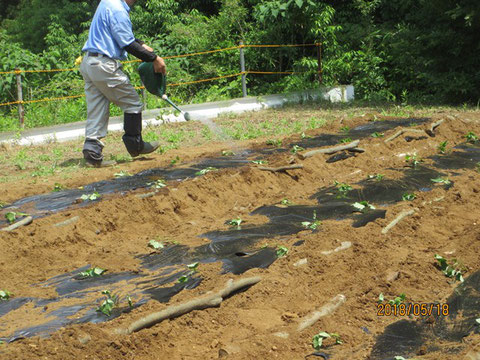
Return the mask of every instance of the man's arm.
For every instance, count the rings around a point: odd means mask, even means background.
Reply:
[[[129,53],[143,61],[148,62],[153,62],[154,72],[166,74],[166,66],[164,60],[160,57],[155,54],[151,48],[137,40],[135,40],[129,45],[124,48]]]

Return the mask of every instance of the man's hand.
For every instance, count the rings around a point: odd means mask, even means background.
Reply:
[[[166,74],[166,66],[164,61],[162,57],[157,56],[155,60],[153,61],[153,65],[155,73],[159,73]]]
[[[143,47],[147,50],[151,52],[155,52],[154,51],[152,48],[145,44],[143,44],[142,47]]]

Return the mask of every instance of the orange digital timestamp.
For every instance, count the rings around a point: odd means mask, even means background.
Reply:
[[[395,317],[408,316],[412,315],[415,316],[449,316],[449,304],[431,303],[409,303],[393,304],[387,303],[385,304],[377,304],[377,316],[397,316]]]

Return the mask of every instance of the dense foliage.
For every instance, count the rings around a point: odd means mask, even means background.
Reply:
[[[159,54],[166,56],[234,46],[241,41],[247,44],[306,44],[323,42],[323,84],[354,83],[359,98],[403,102],[478,103],[480,76],[480,8],[475,0],[338,0],[334,1],[298,0],[179,0],[139,0],[133,8],[131,15],[136,35],[154,47]],[[0,70],[72,68],[88,33],[89,22],[99,1],[63,0],[17,0],[1,6],[0,53]],[[258,94],[292,90],[317,86],[317,53],[315,47],[271,49],[246,49],[247,69],[263,71],[297,71],[302,73],[294,76],[252,75],[248,77],[250,94]],[[169,81],[175,83],[231,74],[239,71],[238,50],[167,61]],[[82,94],[82,80],[78,72],[54,73],[26,74],[23,79],[26,99]],[[241,96],[240,78],[227,78],[215,82],[174,88],[171,93],[178,101],[195,102]],[[74,104],[51,104],[31,105],[35,111],[51,114],[50,123],[78,120],[85,113],[83,99]],[[0,75],[0,103],[16,100],[15,75]],[[125,66],[136,83],[135,64],[129,64]],[[0,113],[6,116],[16,108],[1,107]],[[63,113],[73,114],[77,118],[65,119]]]

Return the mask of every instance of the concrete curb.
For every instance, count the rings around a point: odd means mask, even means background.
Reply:
[[[293,93],[241,98],[223,101],[181,106],[182,110],[190,113],[192,120],[201,120],[213,119],[224,113],[233,113],[237,114],[249,111],[258,111],[264,109],[280,107],[288,103],[298,103],[306,101],[324,100],[334,102],[348,102],[354,100],[354,86],[348,85]],[[62,142],[84,137],[85,121],[23,131],[20,135],[14,132],[0,133],[0,143],[8,143],[20,145],[30,145],[54,142]],[[158,126],[170,122],[180,122],[186,120],[181,116],[176,116],[171,112],[171,108],[164,108],[160,109],[148,110],[143,112],[144,125]],[[110,118],[108,131],[123,131],[123,116]]]

